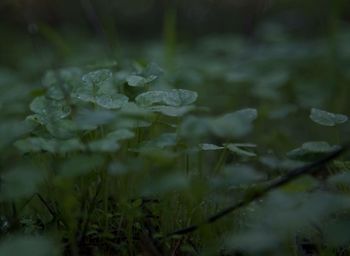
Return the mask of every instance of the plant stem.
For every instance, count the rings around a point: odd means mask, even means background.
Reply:
[[[223,149],[221,153],[218,161],[214,169],[214,173],[213,171],[214,174],[218,174],[220,171],[225,162],[227,154],[227,152],[226,148],[224,149]]]

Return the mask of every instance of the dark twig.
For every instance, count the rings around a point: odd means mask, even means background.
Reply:
[[[330,153],[323,158],[314,162],[298,168],[294,169],[287,174],[276,179],[264,187],[260,188],[251,195],[245,198],[231,206],[228,207],[211,216],[201,223],[192,225],[175,231],[170,233],[165,236],[165,238],[169,238],[176,235],[183,235],[191,233],[197,230],[204,225],[210,224],[241,208],[246,206],[255,201],[263,197],[268,193],[299,178],[299,177],[317,172],[319,167],[322,167],[346,152],[349,148],[349,144],[345,144],[345,145],[334,151]]]

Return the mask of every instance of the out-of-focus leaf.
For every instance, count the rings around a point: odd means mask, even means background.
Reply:
[[[77,127],[76,127],[75,123],[70,120],[64,119],[60,119],[62,120],[52,121],[54,122],[49,122],[46,126],[47,129],[53,137],[60,139],[68,139],[73,138],[76,134]]]
[[[193,106],[183,106],[179,107],[169,106],[152,106],[148,108],[147,109],[153,112],[159,112],[164,115],[166,116],[175,117],[180,117],[186,114],[195,109],[195,107]]]
[[[96,129],[98,125],[103,125],[111,123],[115,118],[115,114],[111,111],[107,110],[93,110],[83,109],[79,111],[78,112],[74,120],[79,129],[87,130]]]
[[[114,152],[119,150],[120,146],[116,141],[111,139],[106,138],[104,139],[96,140],[89,143],[88,146],[89,149],[94,152]]]
[[[224,182],[231,186],[237,186],[250,184],[255,183],[262,180],[263,176],[263,175],[250,166],[246,165],[229,165],[225,166],[223,171],[224,175]]]
[[[76,155],[70,158],[69,158],[65,161],[64,161],[59,170],[59,175],[67,177],[71,177],[84,175],[87,174],[97,168],[101,167],[104,163],[104,159],[102,156],[98,155]]]
[[[336,145],[332,146],[329,143],[321,141],[317,141],[315,142],[308,142],[304,143],[301,147],[293,150],[287,153],[287,156],[292,159],[309,161],[318,159],[324,155],[339,149],[340,146]]]
[[[37,190],[38,185],[44,180],[43,173],[39,170],[28,165],[21,165],[17,167],[6,172],[1,175],[0,201],[9,200],[19,199],[24,197],[28,197],[34,194]]]
[[[118,141],[130,139],[134,137],[135,135],[135,133],[130,130],[126,129],[119,129],[107,134],[106,138],[114,141]]]
[[[130,167],[118,161],[113,161],[108,167],[108,173],[113,176],[122,175],[128,173]]]
[[[279,247],[281,242],[277,236],[271,232],[267,232],[263,230],[252,230],[250,231],[243,232],[230,236],[226,241],[226,247],[230,250],[234,250],[241,251],[249,253],[257,254],[261,254],[269,252],[274,249]]]
[[[151,148],[158,148],[162,149],[166,147],[168,147],[175,146],[177,143],[177,135],[174,133],[165,133],[152,140],[147,141],[143,143],[142,148],[146,148],[144,149]]]
[[[171,89],[173,90],[161,91],[150,91],[143,93],[139,95],[135,98],[136,103],[144,107],[149,107],[155,104],[161,104],[169,106],[178,107],[182,106],[189,105],[195,102],[198,96],[196,92],[191,91],[182,89]]]
[[[46,120],[54,120],[61,119],[66,117],[70,114],[71,110],[69,106],[63,101],[50,100],[48,99],[44,96],[40,96],[38,97],[37,97],[31,102],[30,107],[31,111],[41,116]]]
[[[41,236],[12,236],[7,238],[0,243],[0,256],[25,256],[23,255],[30,256],[59,256],[59,250],[51,240],[45,237]]]
[[[210,134],[210,124],[209,120],[205,118],[201,118],[193,116],[188,116],[190,117],[185,118],[181,125],[179,129],[179,136],[185,138],[187,141],[198,140]]]
[[[9,145],[11,143],[23,136],[31,131],[31,126],[25,122],[21,121],[14,120],[10,120],[8,121],[3,121],[0,125],[0,149],[2,149]]]
[[[39,137],[31,137],[17,141],[16,140],[15,145],[18,149],[24,153],[35,152],[39,152],[44,151],[42,152],[59,153],[65,153],[84,150],[85,148],[83,144],[77,139],[62,140],[48,139],[43,138]]]
[[[342,124],[348,121],[348,117],[346,115],[340,114],[336,114],[332,113],[322,110],[314,108],[311,110],[310,116],[311,120],[318,124],[325,126],[335,126],[341,124]]]
[[[157,78],[163,74],[163,70],[156,64],[155,63],[151,63],[143,70],[137,74],[135,74],[131,75],[126,78],[126,81],[129,86],[136,87],[141,87],[152,82],[157,79]]]
[[[257,110],[249,108],[248,109],[244,109],[228,114],[222,116],[214,119],[210,121],[210,125],[212,132],[216,135],[220,137],[228,138],[237,137],[243,136],[250,132],[252,128],[252,123],[257,117]]]
[[[200,144],[199,147],[201,150],[206,151],[213,151],[220,150],[224,149],[224,147],[215,145],[213,144],[203,143],[205,144]]]

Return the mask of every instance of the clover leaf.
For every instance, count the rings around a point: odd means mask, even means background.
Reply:
[[[287,155],[289,158],[297,160],[310,161],[318,159],[323,155],[330,153],[340,148],[337,144],[332,146],[328,143],[323,141],[314,141],[312,142],[307,142],[302,145],[302,146],[287,153]]]
[[[150,91],[143,93],[139,95],[135,98],[136,103],[144,107],[149,107],[156,104],[178,107],[192,104],[193,103],[197,100],[198,94],[195,92],[189,90],[179,89],[171,89],[173,90],[155,91]]]
[[[221,150],[225,148],[221,146],[218,146],[214,144],[202,143],[204,144],[200,144],[198,145],[201,150],[206,151],[212,151]]]
[[[334,126],[345,123],[348,121],[348,116],[341,114],[336,114],[322,110],[314,108],[312,108],[311,111],[310,116],[311,120],[318,124],[325,126]]]
[[[211,119],[209,123],[211,129],[214,134],[220,137],[228,138],[244,136],[252,129],[252,123],[257,117],[258,113],[256,109],[247,108],[228,114],[222,116],[217,118]]]
[[[68,116],[71,112],[71,108],[67,105],[65,101],[60,101],[47,99],[45,96],[40,96],[38,97],[37,97],[31,102],[30,107],[31,111],[32,111],[40,116],[41,116],[42,120],[53,120],[62,119]]]

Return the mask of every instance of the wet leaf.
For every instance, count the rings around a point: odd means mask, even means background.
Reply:
[[[304,143],[301,147],[293,150],[287,153],[287,156],[292,159],[309,161],[312,160],[316,160],[323,156],[324,155],[332,152],[340,148],[339,147],[338,145],[331,146],[329,143],[321,141],[317,141],[315,142],[308,142]]]
[[[198,96],[196,92],[191,91],[182,89],[171,89],[173,90],[161,91],[150,91],[143,93],[139,95],[135,98],[136,103],[140,105],[140,106],[147,107],[151,106],[155,104],[158,104],[176,107],[182,106],[189,105],[195,102]]]
[[[46,96],[40,96],[38,97],[37,97],[31,102],[30,107],[31,111],[39,115],[45,120],[53,120],[62,119],[68,116],[71,112],[71,108],[63,101],[50,100],[46,98],[44,97]]]
[[[325,111],[318,109],[313,108],[311,111],[310,116],[311,120],[318,124],[325,126],[335,126],[341,124],[342,124],[348,121],[348,117],[346,115],[340,114],[336,114]]]
[[[93,101],[97,104],[102,107],[108,109],[119,109],[125,105],[128,101],[128,97],[122,94],[114,93],[110,93],[112,94],[105,94],[97,95],[96,99]]]
[[[91,86],[99,86],[106,81],[110,80],[112,78],[112,74],[110,70],[106,69],[101,69],[85,74],[82,78],[82,80],[86,85]]]

